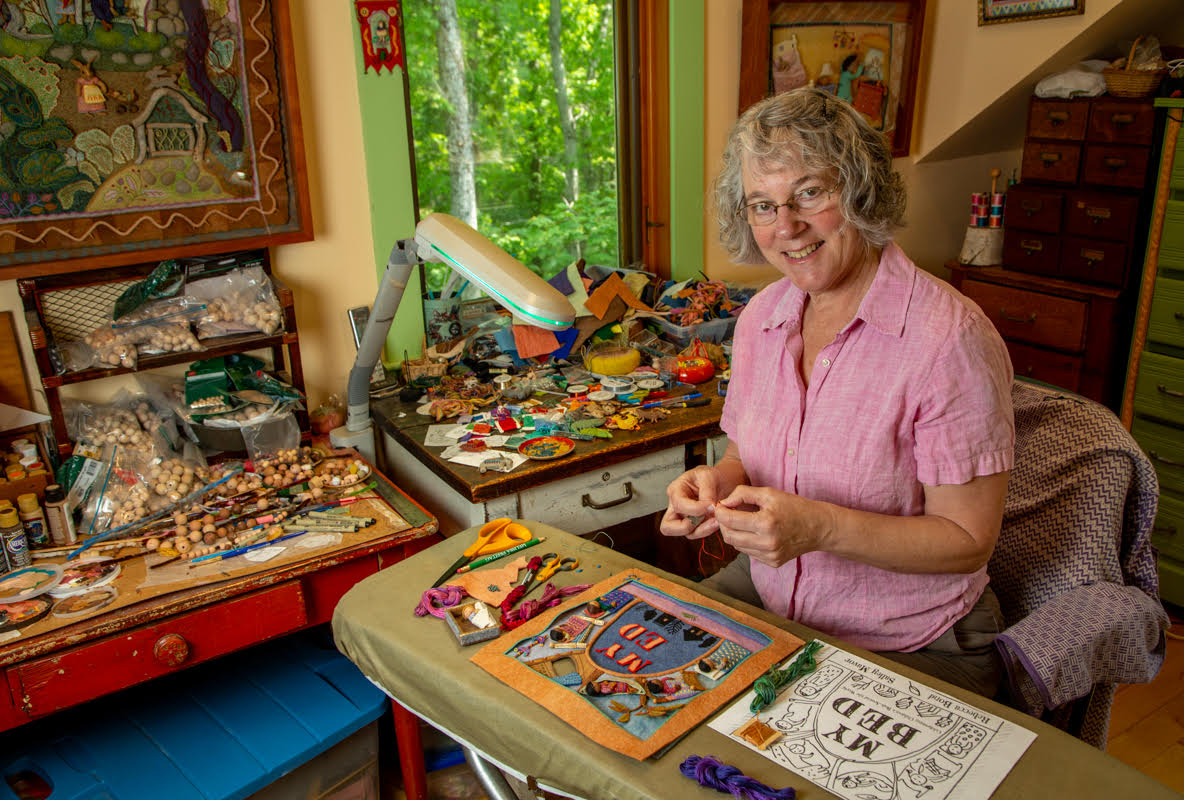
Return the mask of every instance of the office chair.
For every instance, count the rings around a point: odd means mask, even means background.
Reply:
[[[999,699],[1055,725],[1104,750],[1116,684],[1152,681],[1163,663],[1168,618],[1159,600],[1155,550],[1149,542],[1159,496],[1155,469],[1114,414],[1102,405],[1071,393],[1017,380],[1012,391],[1016,426],[1015,464],[1011,474],[1000,538],[987,570],[1000,601],[1007,629],[995,640],[1008,674]]]

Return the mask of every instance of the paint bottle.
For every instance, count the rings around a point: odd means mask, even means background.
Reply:
[[[38,548],[48,546],[50,539],[45,523],[44,515],[36,494],[31,492],[18,495],[17,501],[19,517],[25,528],[27,544],[30,548]]]
[[[0,539],[3,543],[3,548],[8,570],[14,570],[31,565],[31,556],[28,549],[25,531],[17,511],[10,509],[0,510]]]
[[[66,497],[63,488],[58,484],[51,484],[46,486],[45,493],[45,510],[46,522],[54,545],[68,545],[77,541],[76,529],[72,514],[66,503]]]

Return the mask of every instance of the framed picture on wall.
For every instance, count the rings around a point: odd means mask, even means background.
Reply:
[[[1084,0],[978,0],[978,22],[980,26],[990,24],[1028,20],[1042,18],[1080,14],[1084,14]]]
[[[123,2],[55,1],[0,3],[0,102],[5,110],[0,131],[0,279],[52,274],[312,239],[311,215],[287,0],[127,0]]]
[[[908,155],[925,0],[745,0],[743,13],[740,111],[768,96],[803,86],[816,86],[853,105],[874,127],[885,132],[892,144],[893,156]]]

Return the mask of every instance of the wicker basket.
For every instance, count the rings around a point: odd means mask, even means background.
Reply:
[[[1116,67],[1107,67],[1102,70],[1108,93],[1113,96],[1129,98],[1140,98],[1149,96],[1155,92],[1167,71],[1166,69],[1146,70],[1129,69],[1125,67],[1133,60],[1136,49],[1143,37],[1139,36],[1134,42],[1122,68]]]
[[[448,360],[435,360],[425,356],[418,359],[409,359],[405,350],[402,370],[404,381],[409,383],[421,377],[440,377],[446,374],[448,369]]]

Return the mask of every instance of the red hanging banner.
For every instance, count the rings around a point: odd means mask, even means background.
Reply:
[[[393,73],[395,67],[404,68],[404,59],[401,45],[402,37],[398,27],[400,18],[398,0],[354,0],[360,28],[363,55],[364,73],[372,66],[379,74],[384,66]]]

